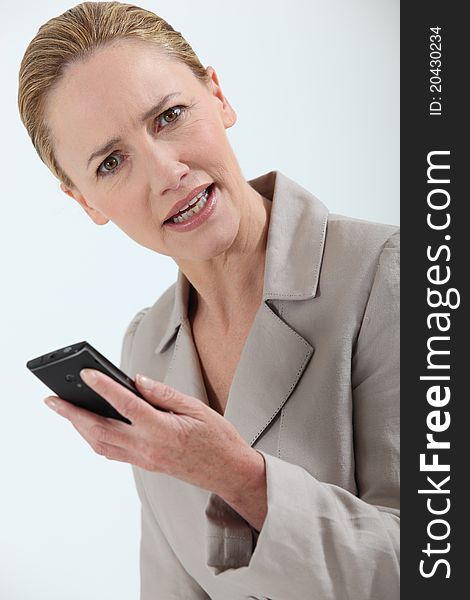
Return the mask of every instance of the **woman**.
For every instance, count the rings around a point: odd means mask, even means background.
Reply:
[[[20,70],[19,104],[21,117],[42,160],[60,180],[62,190],[79,203],[98,226],[112,221],[138,244],[172,257],[179,268],[177,281],[152,306],[139,312],[128,326],[123,342],[121,368],[133,377],[147,404],[99,372],[83,370],[83,379],[131,421],[130,425],[97,416],[52,396],[47,404],[70,421],[98,454],[131,464],[142,506],[141,599],[168,598],[375,599],[398,599],[399,490],[398,485],[398,228],[330,214],[318,199],[276,170],[247,183],[225,134],[237,119],[212,67],[204,68],[180,34],[154,14],[126,3],[82,3],[42,26],[25,53]]]

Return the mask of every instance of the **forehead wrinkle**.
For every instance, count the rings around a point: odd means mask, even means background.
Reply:
[[[125,139],[126,133],[139,126],[143,119],[156,110],[155,87],[162,93],[172,85],[173,89],[181,89],[177,81],[181,78],[170,76],[182,70],[186,76],[187,67],[171,60],[159,52],[149,54],[147,45],[141,47],[147,49],[143,55],[139,52],[134,53],[140,46],[126,45],[125,51],[121,56],[127,60],[119,61],[119,73],[113,73],[113,79],[108,81],[119,84],[125,79],[124,89],[114,85],[107,87],[107,77],[100,72],[102,64],[97,60],[102,53],[93,54],[89,60],[72,65],[61,80],[57,96],[52,93],[59,105],[65,100],[64,110],[70,109],[69,120],[60,119],[60,113],[64,114],[63,110],[59,108],[59,131],[61,135],[56,135],[56,143],[61,144],[62,133],[73,124],[76,132],[76,141],[82,140],[81,144],[85,151],[84,163],[87,159],[87,148],[96,152],[97,145],[88,145],[87,138],[89,133],[95,133],[95,140],[104,144],[112,139],[116,141]],[[62,141],[67,148],[68,155],[73,156],[70,135],[66,135]],[[116,115],[109,129],[106,125],[107,116]],[[71,105],[69,100],[75,97],[77,91],[82,104],[78,105],[75,100]],[[97,78],[97,85],[89,88],[90,79]],[[108,110],[101,111],[98,106],[104,103]],[[136,59],[142,68],[135,70]],[[95,93],[82,95],[84,89]],[[174,96],[184,92],[172,92]],[[103,54],[112,49],[103,49]],[[72,142],[73,148],[77,149],[76,144]],[[111,105],[115,110],[109,110]],[[144,114],[140,112],[147,108]]]

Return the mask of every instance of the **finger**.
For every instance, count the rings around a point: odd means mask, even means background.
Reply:
[[[59,414],[70,421],[75,428],[93,448],[96,444],[107,445],[107,444],[122,447],[128,447],[130,444],[130,434],[129,427],[125,424],[115,419],[107,418],[96,414],[88,410],[78,407],[63,399],[56,397],[48,397],[44,402]]]
[[[72,423],[75,428],[86,440],[94,449],[105,447],[109,445],[123,448],[129,450],[135,443],[128,427],[120,429],[120,422],[112,423],[110,418],[108,422],[98,421],[89,424],[79,420]]]
[[[109,460],[117,461],[127,463],[149,471],[155,470],[153,461],[146,460],[145,457],[140,454],[121,447],[109,445],[105,445],[94,448],[94,449],[97,454],[103,456]]]
[[[105,429],[99,430],[100,426],[95,426],[88,430],[83,430],[80,425],[72,421],[72,425],[91,447],[95,453],[108,459],[129,463],[133,463],[134,461],[132,452],[131,452],[129,443],[126,443],[118,445],[108,443],[108,440],[114,439],[112,434],[115,432],[109,431],[107,432]]]
[[[122,462],[131,463],[132,461],[129,453],[127,449],[121,447],[110,445],[98,445],[94,450],[98,455],[103,456],[107,459]]]
[[[178,414],[184,414],[192,416],[196,416],[205,405],[200,400],[182,393],[176,389],[162,382],[151,379],[140,374],[136,375],[136,383],[137,387],[142,394],[148,401],[157,406]]]
[[[133,428],[115,419],[106,418],[76,406],[58,397],[52,396],[45,399],[45,403],[62,416],[68,419],[76,430],[96,453],[108,459],[128,463],[147,469],[147,465],[142,459],[143,453],[139,451],[139,446],[133,438]]]
[[[139,459],[139,457],[125,449],[120,447],[108,445],[102,448],[97,454],[104,456],[106,459],[116,461],[122,462],[138,466],[145,469],[145,465]]]
[[[85,383],[107,401],[123,416],[133,423],[138,423],[147,420],[150,412],[154,413],[150,406],[143,400],[107,375],[95,369],[81,369],[80,376]]]
[[[105,420],[105,418],[89,410],[80,407],[62,398],[55,396],[49,396],[44,401],[48,407],[52,409],[61,416],[69,420],[76,422],[90,423],[95,422],[98,420]]]

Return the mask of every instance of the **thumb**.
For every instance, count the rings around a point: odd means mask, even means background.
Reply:
[[[199,401],[160,381],[154,380],[140,374],[136,374],[136,382],[137,388],[148,401],[155,406],[169,411],[174,413],[185,414],[191,414]]]

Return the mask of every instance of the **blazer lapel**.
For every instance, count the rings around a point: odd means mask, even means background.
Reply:
[[[187,320],[184,320],[179,328],[176,338],[174,352],[168,369],[164,379],[165,383],[187,395],[195,397],[209,405],[208,399],[201,371],[199,359]]]
[[[314,352],[313,346],[288,324],[272,307],[274,301],[290,301],[312,299],[316,296],[326,230],[328,211],[324,205],[308,192],[280,173],[275,171],[249,182],[259,193],[273,201],[268,234],[264,279],[263,300],[258,310],[246,341],[231,386],[224,417],[234,425],[244,439],[251,445],[260,437],[288,400]],[[169,385],[208,404],[198,356],[193,340],[187,314],[190,283],[182,272],[178,270],[173,311],[166,330],[154,353],[162,352],[170,343],[174,343],[173,355],[164,380]]]
[[[312,346],[294,331],[281,319],[272,310],[264,301],[258,311],[243,350],[232,384],[224,417],[234,424],[240,435],[252,446],[275,417],[289,398],[304,370],[313,352]]]

